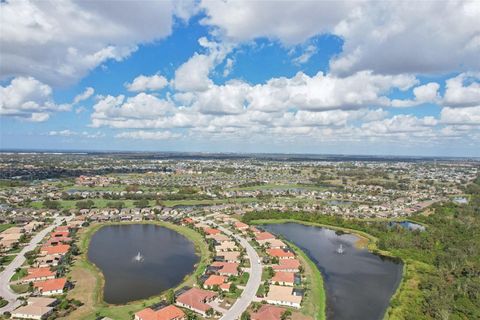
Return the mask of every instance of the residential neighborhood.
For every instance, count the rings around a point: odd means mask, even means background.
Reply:
[[[322,275],[307,254],[285,237],[265,228],[262,222],[250,224],[248,217],[294,214],[298,216],[355,219],[368,222],[387,217],[394,220],[385,225],[391,228],[393,223],[411,223],[402,218],[413,216],[420,212],[428,214],[431,207],[446,201],[454,201],[459,206],[468,206],[469,200],[461,186],[478,175],[478,166],[467,161],[453,166],[448,163],[428,165],[406,162],[313,162],[270,162],[268,171],[252,160],[198,162],[194,160],[149,162],[143,161],[137,165],[140,173],[101,174],[98,168],[103,161],[92,157],[91,174],[84,172],[74,178],[55,178],[23,182],[21,178],[15,187],[0,189],[2,227],[0,233],[2,280],[2,314],[13,319],[81,319],[96,314],[103,319],[115,319],[117,307],[121,319],[149,320],[154,319],[245,319],[300,320],[315,319],[321,310],[317,301],[323,286],[319,279]],[[174,230],[194,243],[194,253],[198,260],[175,286],[157,290],[153,297],[118,305],[95,301],[88,297],[106,293],[104,288],[92,289],[106,271],[92,262],[88,248],[93,236],[108,226],[138,226],[151,225]],[[137,261],[136,269],[153,262],[140,246],[123,264]],[[342,254],[342,246],[333,250]],[[425,230],[424,226],[416,225],[417,230]]]

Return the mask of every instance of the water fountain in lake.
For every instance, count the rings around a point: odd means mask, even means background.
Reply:
[[[133,259],[134,262],[140,262],[144,261],[144,257],[142,256],[140,252],[138,252],[136,256]]]
[[[336,249],[336,251],[338,254],[343,254],[345,251],[343,247],[343,244],[339,244],[341,245]]]

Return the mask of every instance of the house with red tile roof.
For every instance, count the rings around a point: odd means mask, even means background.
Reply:
[[[69,226],[59,226],[55,228],[54,231],[55,232],[69,232]]]
[[[44,267],[42,268],[31,268],[27,270],[28,274],[23,278],[22,277],[21,282],[25,282],[24,283],[47,280],[55,278],[56,274],[53,270],[52,272],[49,267]]]
[[[207,303],[214,300],[217,295],[217,293],[197,288],[192,288],[178,296],[176,300],[176,304],[180,306],[188,309],[198,313],[204,316],[206,316],[207,311],[212,308]]]
[[[135,320],[185,320],[186,316],[184,312],[179,308],[173,305],[170,305],[166,307],[159,310],[154,311],[153,309],[149,308],[144,309],[136,313],[135,314]]]
[[[281,320],[281,317],[283,313],[287,310],[286,308],[265,304],[261,306],[261,307],[257,312],[251,313],[251,320]]]
[[[279,259],[293,259],[295,258],[295,254],[293,252],[284,250],[285,249],[267,249],[266,252],[269,256],[278,258]]]
[[[45,246],[54,246],[62,244],[67,244],[71,242],[72,242],[72,238],[68,237],[51,237],[45,244]]]
[[[48,296],[62,294],[67,283],[67,279],[65,278],[60,278],[56,279],[53,279],[36,282],[33,283],[35,289],[39,291],[41,295]]]
[[[70,249],[70,245],[58,245],[54,246],[42,246],[40,253],[43,255],[65,255],[68,251]]]
[[[235,228],[241,231],[244,231],[248,229],[249,227],[248,225],[242,222],[238,221],[237,220],[234,224]]]
[[[67,231],[54,231],[56,232],[52,232],[50,235],[51,238],[58,238],[69,237],[69,232]]]
[[[238,272],[239,263],[223,262],[216,261],[211,264],[212,267],[217,267],[219,268],[217,272],[219,275],[230,276],[238,276],[239,274],[239,270]]]
[[[280,259],[278,265],[273,265],[272,267],[275,272],[279,271],[292,272],[299,272],[299,269],[301,265],[299,261],[296,259]]]
[[[221,231],[217,229],[209,228],[205,228],[203,229],[206,234],[209,235],[213,235],[221,233]]]
[[[259,233],[263,232],[257,228],[253,226],[250,226],[249,230],[255,234]]]
[[[227,283],[228,278],[224,276],[218,275],[210,275],[208,279],[203,283],[204,288],[208,289],[212,289],[214,286],[218,286],[220,288],[225,291],[228,291],[230,288],[230,283]]]
[[[295,272],[291,272],[277,271],[270,281],[273,284],[277,284],[285,286],[294,286],[295,282]]]
[[[256,234],[255,238],[258,243],[260,244],[264,244],[268,242],[271,240],[275,239],[275,236],[268,232],[262,232],[257,234]]]
[[[194,220],[192,218],[188,217],[186,219],[185,217],[182,221],[183,224],[185,225],[189,224],[193,224],[194,222]]]

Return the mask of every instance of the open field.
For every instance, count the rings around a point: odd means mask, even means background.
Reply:
[[[96,319],[99,315],[121,320],[131,319],[132,314],[152,304],[157,303],[161,300],[163,293],[158,295],[144,300],[136,301],[123,305],[114,305],[108,304],[103,301],[103,285],[104,281],[103,276],[98,268],[88,261],[87,254],[89,243],[92,235],[102,227],[109,224],[97,224],[81,232],[79,244],[82,254],[75,262],[69,275],[75,283],[75,288],[68,293],[67,297],[78,299],[85,304],[70,315],[65,319]],[[180,233],[185,236],[193,242],[200,259],[194,272],[186,277],[175,289],[185,286],[192,286],[196,281],[196,277],[202,274],[210,258],[210,253],[207,245],[202,236],[195,231],[186,227],[178,226],[164,222],[147,222],[169,228]]]

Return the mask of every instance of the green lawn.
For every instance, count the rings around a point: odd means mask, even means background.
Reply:
[[[304,273],[307,280],[304,284],[306,285],[307,289],[306,294],[302,302],[301,312],[306,315],[313,317],[316,320],[326,320],[326,295],[322,276],[319,270],[313,261],[299,248],[288,241],[289,246],[292,248],[304,267]]]
[[[16,255],[8,255],[3,257],[2,258],[2,263],[1,261],[0,265],[5,267],[6,266],[8,265],[14,260],[15,256]]]
[[[10,285],[10,287],[14,293],[21,294],[28,292],[29,288],[29,284],[13,284],[15,285]]]
[[[2,298],[0,298],[0,308],[1,308],[7,305],[8,303],[8,301],[7,301]]]
[[[0,224],[0,233],[10,228],[11,227],[16,226],[13,224]]]
[[[13,281],[17,281],[21,279],[27,275],[28,274],[27,270],[22,268],[14,274],[10,280],[11,282]]]

